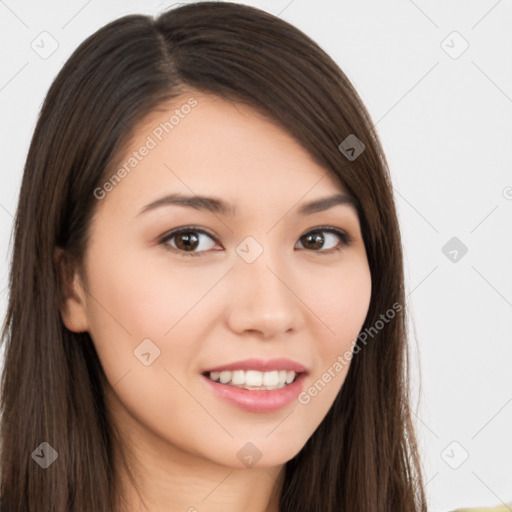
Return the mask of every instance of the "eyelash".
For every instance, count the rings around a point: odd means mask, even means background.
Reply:
[[[202,251],[198,252],[190,251],[184,251],[171,246],[167,242],[173,238],[182,234],[190,232],[204,234],[210,237],[215,243],[219,244],[218,238],[204,230],[193,226],[186,226],[168,232],[159,239],[158,243],[164,246],[165,249],[175,253],[178,253],[186,257],[199,257],[210,251]],[[316,252],[320,254],[332,254],[340,251],[344,248],[349,246],[354,240],[348,233],[339,229],[329,226],[320,226],[314,228],[300,236],[299,239],[309,234],[320,232],[328,232],[336,235],[340,238],[341,242],[337,247],[325,251],[319,250],[310,250],[310,252]]]

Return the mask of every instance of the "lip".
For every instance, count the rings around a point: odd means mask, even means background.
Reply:
[[[297,397],[302,391],[307,373],[299,373],[294,382],[282,388],[273,390],[248,390],[215,382],[205,375],[201,375],[201,377],[213,392],[219,397],[225,400],[229,403],[241,409],[252,412],[259,413],[268,413],[276,411],[289,405],[297,399]],[[239,365],[235,368],[241,369]]]
[[[296,373],[307,373],[307,369],[301,364],[295,361],[285,358],[276,358],[268,360],[251,358],[208,369],[203,371],[202,374],[213,372],[244,370],[254,370],[262,372],[277,371],[285,370],[288,371],[293,371]]]

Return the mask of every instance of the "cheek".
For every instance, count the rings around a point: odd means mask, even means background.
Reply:
[[[314,351],[314,371],[310,376],[303,391],[298,397],[299,409],[305,417],[304,424],[312,434],[331,407],[342,387],[351,363],[353,345],[362,327],[369,308],[371,296],[371,274],[365,259],[360,258],[347,265],[339,272],[330,271],[329,275],[317,276],[315,292],[309,292],[310,308],[315,314],[311,317],[315,326],[313,338],[315,342]]]
[[[133,251],[124,251],[128,256],[120,259],[111,251],[101,251],[99,244],[95,249],[94,265],[88,269],[90,292],[87,305],[90,333],[105,371],[114,382],[135,365],[140,365],[134,353],[143,342],[150,346],[145,340],[151,340],[158,355],[157,364],[170,369],[185,368],[199,347],[190,341],[202,339],[199,332],[205,321],[216,314],[207,293],[223,275],[225,270],[209,268],[191,270],[179,265],[170,265],[164,251],[155,259],[146,262]]]
[[[121,333],[142,333],[146,336],[161,336],[168,330],[175,315],[180,312],[183,314],[186,307],[207,285],[200,273],[187,271],[169,262],[163,249],[161,253],[156,248],[152,249],[159,257],[148,258],[144,250],[128,247],[124,249],[121,243],[113,239],[100,241],[92,250],[89,258],[90,264],[88,270],[92,298],[88,310],[94,322],[116,324],[115,328]],[[116,252],[111,247],[117,247]]]
[[[317,335],[323,342],[322,346],[328,350],[340,349],[350,345],[355,339],[359,333],[369,308],[371,295],[371,276],[369,268],[365,260],[358,260],[354,259],[337,272],[330,270],[319,275],[313,280],[316,284],[313,288],[314,292],[309,290],[310,306],[318,321]]]

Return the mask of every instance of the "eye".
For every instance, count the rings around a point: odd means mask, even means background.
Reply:
[[[171,250],[178,251],[184,256],[202,256],[202,253],[211,248],[208,243],[201,243],[201,235],[204,235],[212,241],[217,242],[215,238],[204,230],[196,228],[192,226],[187,226],[187,227],[175,229],[164,236],[159,242],[161,244],[166,248]],[[176,244],[168,244],[172,239],[176,239]],[[200,251],[195,251],[199,246],[202,250]]]
[[[307,249],[312,249],[316,252],[326,253],[328,254],[339,251],[345,247],[349,246],[353,241],[352,237],[342,230],[327,226],[322,226],[310,231],[299,238],[299,242]],[[320,248],[324,249],[323,244],[331,245],[325,250],[319,251]],[[342,241],[336,246],[336,238]],[[323,233],[327,233],[327,236],[324,236]]]
[[[219,241],[215,237],[202,229],[191,226],[178,228],[167,233],[159,240],[159,244],[163,245],[166,249],[179,253],[184,256],[201,256],[215,245]],[[345,247],[350,245],[353,240],[349,234],[339,229],[328,226],[321,226],[309,231],[299,238],[302,248],[312,250],[316,252],[328,254],[339,251]],[[202,243],[203,236],[211,242]],[[331,245],[325,250],[324,244]],[[340,241],[336,246],[336,239]],[[322,234],[327,232],[327,237]]]

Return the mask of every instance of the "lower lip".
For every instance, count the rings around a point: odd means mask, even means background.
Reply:
[[[240,408],[251,412],[264,413],[273,412],[285,407],[293,402],[297,397],[303,388],[306,373],[300,373],[294,382],[282,388],[271,390],[248,390],[215,382],[203,375],[202,376],[214,392],[220,397]]]

